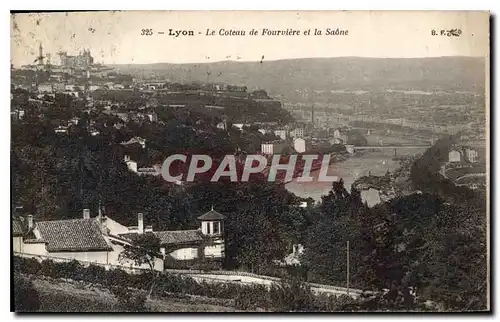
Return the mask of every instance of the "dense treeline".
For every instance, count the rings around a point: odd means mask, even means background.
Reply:
[[[310,279],[318,282],[335,284],[341,286],[346,286],[347,258],[346,242],[350,241],[350,285],[368,291],[376,292],[377,296],[364,303],[358,309],[382,310],[421,309],[426,300],[435,303],[441,310],[485,310],[487,301],[487,230],[485,210],[466,204],[457,205],[446,203],[439,196],[428,194],[416,194],[398,198],[370,209],[362,205],[356,192],[347,193],[341,184],[335,184],[330,195],[323,197],[323,204],[317,210],[317,215],[309,228],[305,246],[304,262],[307,266]]]
[[[71,127],[67,134],[54,134],[54,125],[46,118],[39,119],[34,113],[21,121],[12,123],[11,165],[12,203],[23,206],[25,212],[33,214],[36,220],[47,220],[71,218],[80,218],[82,208],[90,208],[93,215],[97,214],[99,202],[105,207],[105,214],[126,225],[136,225],[136,212],[144,212],[146,224],[152,224],[155,230],[195,229],[199,227],[196,217],[209,210],[213,206],[226,216],[227,267],[245,267],[256,270],[265,267],[273,259],[281,259],[288,251],[291,243],[299,241],[307,225],[306,213],[295,209],[300,200],[280,186],[270,183],[250,182],[243,184],[225,182],[192,184],[181,187],[165,182],[161,177],[139,176],[129,171],[123,160],[125,153],[138,161],[139,166],[150,166],[155,163],[162,163],[166,156],[173,153],[191,152],[217,154],[223,155],[237,151],[251,153],[260,150],[260,141],[268,139],[254,128],[248,128],[243,131],[232,129],[225,131],[216,129],[212,119],[195,111],[173,112],[158,115],[164,124],[147,122],[129,122],[119,129],[112,126],[118,122],[115,116],[81,113],[76,105],[72,105],[61,117],[63,121],[75,116],[81,117],[78,124]],[[119,144],[135,136],[146,138],[146,148],[136,147],[125,147]],[[91,121],[100,134],[95,137],[90,134],[88,128]],[[270,235],[274,240],[271,248],[265,241]]]

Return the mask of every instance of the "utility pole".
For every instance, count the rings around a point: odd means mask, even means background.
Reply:
[[[347,251],[347,270],[346,274],[347,286],[347,296],[349,296],[349,273],[350,267],[349,258],[350,257],[349,254],[350,250],[348,249],[350,248],[349,241],[347,241],[347,247],[346,245]]]

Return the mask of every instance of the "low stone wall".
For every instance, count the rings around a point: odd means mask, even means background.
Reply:
[[[220,270],[216,271],[210,271],[188,270],[176,270],[168,269],[164,271],[166,272],[174,274],[191,275],[217,275],[240,276],[244,276],[256,278],[264,280],[268,280],[274,282],[280,282],[281,280],[280,278],[268,276],[258,275],[253,273],[238,271],[224,271]],[[311,287],[347,293],[347,288],[330,285],[321,284],[315,283],[308,283]],[[360,294],[364,291],[361,290],[349,288],[350,293]]]

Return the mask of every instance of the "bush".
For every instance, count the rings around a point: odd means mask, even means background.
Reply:
[[[118,302],[119,308],[124,312],[145,312],[150,311],[146,305],[147,295],[145,291],[132,291],[125,287],[112,287],[110,290],[116,298]]]
[[[17,271],[22,271],[27,274],[38,274],[38,273],[41,269],[41,265],[39,261],[33,258],[14,257],[14,269]]]
[[[40,308],[40,302],[38,293],[34,287],[32,282],[22,277],[15,273],[14,280],[14,306],[16,312],[37,312]]]
[[[315,311],[314,299],[315,297],[311,291],[309,285],[302,281],[296,278],[292,278],[287,280],[283,280],[281,284],[271,287],[270,294],[271,300],[275,307],[280,311]]]
[[[16,272],[48,276],[54,278],[68,278],[78,281],[100,284],[108,287],[117,298],[123,310],[136,311],[146,310],[145,304],[147,291],[149,292],[153,282],[155,283],[151,295],[162,297],[167,293],[196,295],[220,299],[235,300],[235,306],[240,309],[253,310],[259,308],[278,311],[332,311],[338,310],[354,301],[347,297],[317,296],[312,293],[308,284],[296,277],[282,280],[282,284],[273,284],[270,289],[264,285],[245,285],[237,284],[196,282],[193,278],[165,273],[155,276],[157,273],[147,272],[140,274],[129,274],[122,270],[118,269],[107,271],[101,266],[91,265],[85,268],[77,262],[61,263],[56,263],[50,260],[45,260],[40,264],[33,259],[15,257],[14,260]]]

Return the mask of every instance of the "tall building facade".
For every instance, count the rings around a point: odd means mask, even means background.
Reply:
[[[61,65],[64,67],[69,67],[73,68],[76,67],[80,67],[85,68],[90,66],[94,63],[94,59],[91,55],[90,50],[83,50],[85,51],[79,53],[79,55],[75,56],[71,56],[66,53],[68,52],[59,52],[60,59],[61,61]]]

